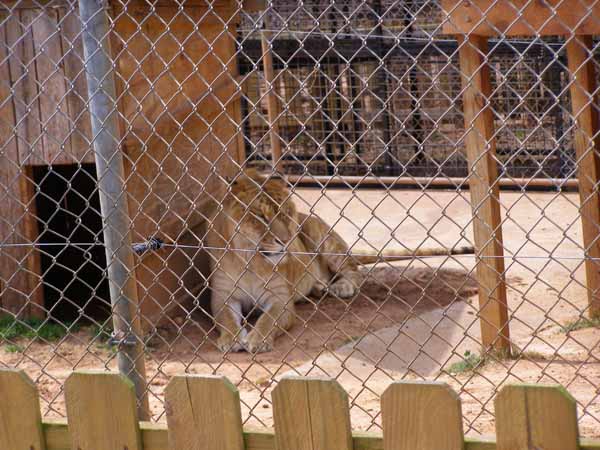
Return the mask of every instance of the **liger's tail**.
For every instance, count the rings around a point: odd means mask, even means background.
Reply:
[[[352,256],[355,261],[362,265],[371,264],[378,262],[389,262],[407,260],[425,256],[446,256],[451,255],[474,254],[475,252],[474,248],[470,246],[464,246],[452,249],[436,248],[413,250],[388,250],[381,252],[381,255],[370,255],[358,253],[352,253]]]

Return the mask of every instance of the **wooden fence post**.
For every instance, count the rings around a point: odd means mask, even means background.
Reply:
[[[583,231],[583,240],[588,298],[591,317],[600,317],[600,261],[589,258],[600,258],[600,194],[598,190],[598,184],[600,180],[600,161],[598,153],[598,138],[598,115],[596,109],[597,105],[595,96],[596,82],[592,50],[593,46],[592,36],[586,35],[572,37],[567,43],[568,68],[572,78],[570,88],[573,115],[575,124],[575,148],[577,160],[580,202],[580,212]]]
[[[165,396],[165,407],[169,432],[169,450],[200,450],[204,449],[221,450],[244,450],[240,401],[239,394],[236,388],[224,377],[212,376],[188,376],[175,376],[167,386]]]
[[[487,52],[487,38],[480,36],[470,36],[466,39],[459,37],[459,52],[461,76],[463,87],[463,103],[466,137],[466,149],[470,172],[469,186],[473,215],[473,226],[475,246],[477,251],[477,276],[479,284],[479,297],[482,343],[485,348],[491,348],[504,353],[510,352],[507,300],[505,280],[505,267],[503,257],[503,247],[498,177],[495,156],[495,144],[493,118],[489,105],[491,92],[489,68],[485,60]]]
[[[264,18],[266,30],[261,30],[261,37],[263,72],[266,84],[267,108],[271,149],[271,157],[273,168],[275,171],[283,175],[284,171],[284,166],[282,158],[282,153],[279,124],[278,126],[278,119],[281,113],[281,110],[274,83],[275,76],[274,71],[271,42],[272,33],[268,28],[268,22],[266,17]]]
[[[93,372],[76,372],[70,375],[65,383],[65,396],[68,419],[68,427],[71,439],[71,449],[90,450],[96,449],[109,450],[142,450],[134,385],[129,379],[120,374],[103,372]]]
[[[276,448],[288,450],[353,450],[347,394],[336,381],[324,379],[314,379],[291,377],[284,377],[272,392]]]
[[[464,438],[462,424],[461,404],[458,396],[450,387],[443,383],[431,382],[394,382],[382,394],[381,405],[383,432],[383,450],[390,450],[464,450]]]
[[[23,371],[0,369],[0,449],[13,450],[42,450],[46,448],[43,434],[38,391],[34,384]]]
[[[538,449],[550,450],[575,450],[579,449],[578,434],[578,427],[575,401],[563,387],[526,385],[511,385],[503,388],[496,398],[495,403],[497,443],[496,450]]]

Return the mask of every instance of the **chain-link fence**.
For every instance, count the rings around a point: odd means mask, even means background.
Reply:
[[[325,375],[337,379],[349,393],[353,427],[370,431],[380,428],[379,396],[392,380],[419,379],[446,381],[460,393],[468,434],[488,434],[494,429],[493,398],[501,385],[514,381],[561,383],[576,397],[582,433],[598,437],[600,376],[598,316],[600,206],[596,108],[598,8],[594,2],[431,1],[184,1],[19,0],[2,2],[0,13],[0,196],[0,366],[23,368],[38,385],[46,416],[65,416],[62,384],[72,369],[118,369],[136,379],[141,411],[153,420],[164,419],[163,390],[170,376],[181,373],[223,374],[239,387],[246,424],[272,425],[270,392],[282,375]]]

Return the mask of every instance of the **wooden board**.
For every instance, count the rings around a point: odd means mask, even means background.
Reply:
[[[119,76],[120,110],[126,120],[122,122],[125,142],[128,199],[133,216],[133,241],[139,241],[153,235],[181,242],[190,231],[200,225],[212,202],[211,195],[218,201],[225,192],[224,177],[237,172],[244,150],[239,128],[240,104],[236,59],[235,23],[226,30],[222,23],[216,25],[205,20],[206,12],[203,8],[186,6],[184,15],[175,7],[157,7],[151,11],[149,4],[127,6],[127,14],[119,14],[114,24],[115,30],[127,43],[127,51],[121,51],[119,39],[112,41]],[[163,315],[163,308],[171,301],[171,294],[182,288],[175,274],[183,275],[181,271],[170,273],[164,270],[164,262],[169,256],[169,266],[189,266],[189,260],[181,253],[172,255],[162,252],[145,256],[143,262],[136,274],[145,325],[154,325]],[[230,6],[214,9],[213,14],[232,15]],[[154,124],[154,129],[148,125],[147,118]],[[137,22],[142,23],[142,37]],[[143,108],[144,118],[137,110]]]
[[[558,35],[585,34],[600,34],[600,23],[597,19],[600,15],[600,4],[593,0],[548,0],[540,1],[518,0],[442,0],[441,4],[445,14],[449,14],[449,19],[445,21],[442,29],[444,34],[471,34],[485,36],[497,36],[503,34],[507,36]]]
[[[61,29],[61,34],[65,80],[67,85],[67,103],[69,118],[69,132],[71,141],[70,154],[71,162],[94,163],[95,161],[93,150],[90,144],[92,138],[90,116],[85,103],[88,99],[86,75],[83,65],[85,57],[83,49],[81,33],[81,22],[77,10],[58,9]]]
[[[31,25],[32,29],[35,55],[35,74],[39,87],[40,120],[43,128],[43,143],[45,160],[47,164],[73,162],[70,156],[71,150],[69,115],[67,103],[64,67],[62,63],[62,50],[56,9],[41,9],[33,13],[37,16]]]
[[[136,410],[136,398],[133,384],[123,376],[115,373],[97,372],[76,372],[70,375],[65,383],[65,396],[67,413],[69,420],[69,432],[71,436],[71,448],[82,450],[122,450],[126,448],[130,450],[142,450],[139,426]]]
[[[562,387],[552,386],[519,385],[521,386],[507,386],[502,389],[495,400],[497,443],[497,450],[533,449],[556,450],[575,450],[579,449],[578,436],[578,427],[575,401]]]
[[[0,448],[8,450],[42,450],[46,449],[42,425],[38,392],[35,385],[23,371],[0,369],[0,416]]]
[[[277,96],[276,91],[277,80],[275,78],[273,63],[272,50],[270,43],[273,34],[269,31],[261,31],[261,39],[263,70],[267,100],[268,121],[271,151],[271,162],[275,170],[283,174],[282,148],[280,136],[280,130],[278,124],[278,120],[281,113],[281,110]],[[266,23],[267,30],[269,28],[268,23]]]
[[[34,10],[23,10],[10,17],[6,24],[7,46],[11,48],[14,56],[9,59],[10,74],[11,84],[14,90],[14,105],[18,129],[19,163],[23,165],[45,164],[46,162],[43,145],[43,136],[40,119],[40,107],[38,87],[36,81],[35,58],[32,26],[38,12]]]
[[[24,300],[29,303],[27,310],[29,315],[33,317],[44,318],[47,312],[45,303],[41,262],[41,254],[39,248],[32,246],[15,249],[22,254],[23,263],[17,276],[17,282],[24,294]],[[20,200],[26,207],[20,206],[23,213],[18,219],[18,234],[15,238],[15,242],[37,242],[39,235],[37,216],[37,209],[35,201],[36,189],[34,182],[32,166],[26,166],[19,172],[19,188]]]
[[[420,383],[410,382],[395,382],[388,387],[382,395],[381,408],[383,431],[383,450],[463,450],[464,446],[461,406],[458,396],[450,387],[442,383],[426,382]]]
[[[18,126],[16,114],[24,114],[20,98],[11,97],[10,84],[14,87],[21,86],[24,81],[14,82],[24,76],[14,59],[7,58],[7,48],[12,48],[17,55],[27,40],[27,33],[23,37],[23,44],[15,44],[19,30],[17,18],[3,18],[5,25],[0,28],[0,40],[8,45],[0,45],[0,85],[0,115],[4,118],[0,122],[0,135],[5,137],[2,153],[0,155],[0,201],[4,208],[0,224],[0,244],[21,244],[29,242],[37,236],[37,223],[35,217],[35,203],[31,202],[33,195],[31,182],[27,178],[29,174],[25,168],[19,167],[19,148],[28,148],[26,127]],[[39,253],[32,247],[5,247],[0,249],[2,260],[0,267],[0,306],[6,311],[25,314],[31,312],[36,316],[43,316],[43,311],[38,308],[31,308],[24,306],[27,301],[43,306],[43,294],[39,279]],[[28,212],[25,211],[25,204],[29,204]]]
[[[169,430],[169,449],[174,450],[244,450],[240,402],[238,390],[224,377],[212,376],[177,376],[172,378],[167,387],[165,395],[167,422]]]
[[[583,231],[583,245],[585,260],[587,292],[590,308],[589,312],[592,317],[600,317],[600,258],[600,242],[598,238],[600,231],[600,194],[597,187],[600,182],[600,158],[598,154],[600,148],[596,91],[596,77],[592,36],[582,36],[567,43],[568,68],[572,77],[570,86],[572,113],[575,120],[574,135],[574,143],[578,166],[578,172],[581,220]]]
[[[284,377],[275,388],[272,394],[276,447],[280,449],[293,450],[352,450],[352,438],[347,394],[336,381],[324,379],[312,379],[292,377]]]
[[[495,144],[492,111],[487,107],[491,93],[489,69],[482,56],[487,54],[487,39],[472,35],[468,40],[461,42],[459,52],[460,66],[463,89],[463,103],[466,138],[466,150],[470,173],[470,195],[474,218],[473,223],[474,241],[477,254],[477,277],[479,284],[479,299],[482,343],[485,349],[492,347],[501,352],[510,352],[507,299],[506,292],[499,186],[495,155]]]

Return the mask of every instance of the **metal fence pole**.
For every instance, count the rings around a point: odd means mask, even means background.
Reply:
[[[130,225],[124,180],[123,158],[119,148],[120,135],[118,130],[116,94],[109,38],[109,24],[107,12],[107,4],[101,0],[79,0],[79,5],[83,31],[83,44],[94,148],[103,223],[104,242],[106,251],[108,275],[116,341],[119,345],[118,358],[119,371],[134,382],[138,403],[139,419],[148,420],[149,411],[146,384],[145,367],[142,343],[139,337],[141,333],[139,314],[136,314],[138,304],[136,283],[133,271],[134,260],[129,230]]]

